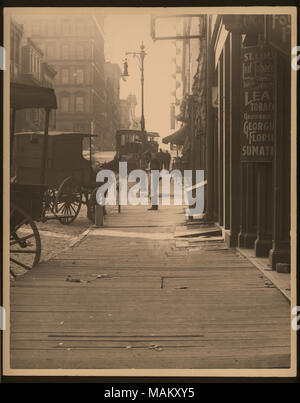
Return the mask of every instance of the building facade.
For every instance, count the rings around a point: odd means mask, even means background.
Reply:
[[[101,147],[105,133],[105,103],[104,46],[103,17],[93,16],[50,16],[23,16],[18,19],[23,25],[26,36],[30,37],[43,53],[46,61],[53,66],[57,72],[54,83],[54,87],[58,102],[58,109],[56,113],[56,130],[90,132],[96,134],[95,146]],[[44,70],[44,75],[50,73]]]
[[[290,264],[290,215],[291,193],[290,185],[291,157],[291,15],[199,15],[198,24],[199,32],[197,67],[192,79],[190,70],[191,66],[190,47],[197,31],[191,31],[188,17],[181,17],[186,21],[184,30],[178,33],[175,42],[182,41],[181,62],[182,77],[180,85],[183,89],[184,100],[181,104],[181,120],[185,123],[186,130],[181,131],[186,137],[183,149],[183,157],[186,152],[186,169],[205,169],[205,210],[201,220],[216,223],[221,228],[226,242],[228,246],[252,249],[255,257],[268,258],[270,267],[275,271],[278,263]]]
[[[208,66],[212,73],[209,77],[209,87],[217,86],[218,99],[217,120],[212,120],[213,110],[212,104],[208,104],[209,126],[207,132],[208,162],[208,192],[207,217],[217,222],[223,230],[226,242],[230,246],[236,246],[253,249],[255,257],[268,257],[270,266],[276,270],[276,263],[290,263],[290,222],[291,102],[290,84],[291,76],[291,24],[289,15],[251,16],[210,16],[208,31],[208,41],[209,45]]]
[[[27,36],[23,25],[18,23],[12,19],[10,29],[10,82],[36,86],[40,86],[52,88],[54,84],[54,80],[57,73],[53,66],[46,62],[44,58],[44,54],[40,47],[31,38]],[[19,131],[42,130],[44,125],[44,111],[36,108],[31,108],[18,111],[15,120],[15,132]],[[56,111],[51,111],[49,119],[49,129],[55,129],[56,125]]]
[[[140,129],[140,119],[135,115],[135,111],[137,103],[137,100],[135,95],[134,94],[130,94],[126,99],[121,99],[120,102],[120,129]]]
[[[113,64],[109,62],[105,62],[104,66],[105,80],[105,89],[106,97],[105,108],[106,106],[105,115],[105,125],[106,129],[103,138],[103,143],[101,147],[102,150],[114,150],[116,145],[116,140],[115,135],[116,131],[120,128],[121,123],[120,112],[120,85],[121,69],[117,64]]]

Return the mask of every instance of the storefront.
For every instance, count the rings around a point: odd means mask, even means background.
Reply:
[[[276,270],[276,263],[289,263],[290,257],[290,168],[291,120],[290,79],[291,73],[290,46],[290,19],[289,15],[279,16],[227,15],[209,19],[208,34],[208,86],[210,95],[217,89],[217,108],[208,99],[208,127],[206,136],[208,189],[207,218],[215,221],[222,227],[226,242],[230,246],[253,248],[257,257],[269,257],[272,268]]]

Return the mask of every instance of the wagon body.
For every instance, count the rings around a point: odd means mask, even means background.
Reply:
[[[89,134],[75,133],[69,133],[53,131],[48,131],[48,143],[45,168],[45,184],[52,187],[57,188],[62,183],[65,178],[72,176],[81,187],[87,186],[91,183],[95,182],[95,175],[92,169],[91,162],[85,159],[82,154],[83,144],[83,140]],[[17,183],[24,184],[40,184],[41,160],[42,156],[44,135],[40,132],[24,132],[15,134],[14,155],[13,164],[14,162],[14,171]]]
[[[29,214],[32,220],[40,220],[43,210],[43,197],[47,187],[46,185],[37,185],[10,183],[10,192],[11,202],[18,206],[28,214]],[[21,222],[22,216],[15,210],[14,213],[11,217],[11,228],[15,228]]]
[[[150,152],[157,152],[158,148],[158,143],[153,139],[160,136],[156,133],[137,130],[127,130],[118,130],[116,133],[116,148],[119,160],[123,161],[127,161],[130,167],[133,168],[141,167],[144,157],[145,153]]]

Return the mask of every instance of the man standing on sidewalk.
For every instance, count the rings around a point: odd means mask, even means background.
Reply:
[[[160,160],[157,152],[153,152],[155,153],[151,153],[150,167],[152,171],[153,170],[160,170]],[[154,198],[149,191],[151,202],[151,208],[147,209],[150,210],[158,210],[158,201],[155,196]],[[150,187],[151,181],[151,170],[150,172],[149,188],[151,189],[151,185]]]
[[[167,150],[165,153],[164,160],[165,158],[165,164],[164,169],[170,170],[171,155],[170,154]]]

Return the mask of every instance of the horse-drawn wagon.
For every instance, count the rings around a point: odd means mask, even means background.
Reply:
[[[22,267],[28,270],[38,263],[41,255],[41,241],[35,221],[44,221],[51,219],[57,219],[63,224],[69,224],[74,221],[79,213],[82,204],[86,204],[88,209],[88,217],[93,221],[96,200],[95,196],[97,187],[96,174],[92,169],[91,146],[91,133],[48,131],[50,110],[56,109],[56,97],[53,89],[14,83],[11,86],[11,135],[10,140],[11,160],[10,209],[10,269],[13,274],[13,267]],[[15,119],[17,111],[26,108],[45,108],[45,132],[28,132],[14,133]],[[83,142],[84,138],[89,138],[90,156],[89,161],[83,157]]]

